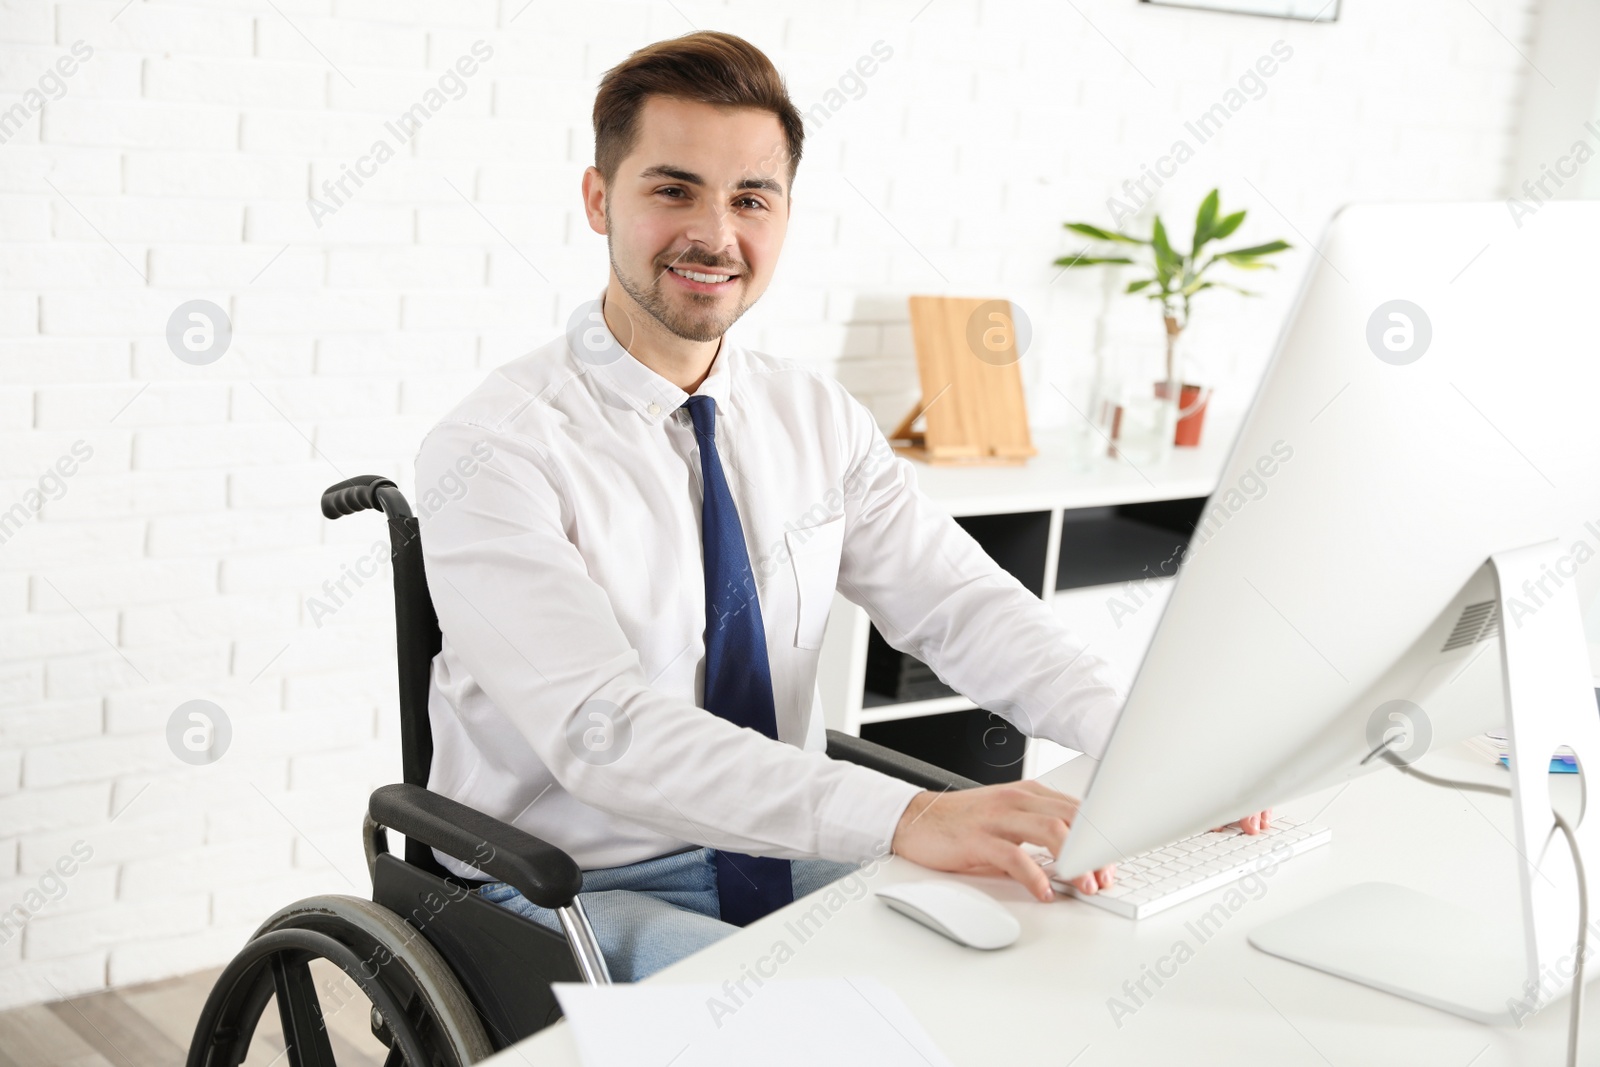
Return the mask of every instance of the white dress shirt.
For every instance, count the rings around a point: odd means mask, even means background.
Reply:
[[[876,771],[828,758],[815,680],[824,627],[836,590],[863,607],[891,645],[918,657],[955,689],[1035,735],[1099,756],[1125,696],[1119,679],[951,518],[917,489],[913,465],[893,454],[869,412],[832,378],[725,340],[697,394],[715,398],[717,446],[745,534],[766,632],[778,741],[700,709],[704,672],[700,459],[683,391],[621,350],[595,311],[582,335],[564,336],[496,370],[426,436],[417,459],[417,492],[428,583],[444,638],[432,669],[429,710],[434,746],[429,788],[526,830],[566,850],[584,870],[622,865],[701,845],[766,856],[859,862],[887,851],[900,816],[918,788]],[[456,874],[476,875],[472,867],[440,857]]]

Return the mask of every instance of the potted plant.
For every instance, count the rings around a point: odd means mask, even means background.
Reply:
[[[1197,211],[1191,248],[1186,254],[1173,248],[1159,214],[1154,219],[1150,237],[1142,238],[1101,228],[1085,222],[1066,222],[1063,228],[1108,246],[1125,245],[1148,250],[1136,259],[1131,255],[1090,255],[1087,251],[1053,261],[1064,268],[1111,264],[1144,266],[1151,274],[1131,281],[1124,291],[1129,294],[1144,292],[1148,299],[1159,302],[1165,329],[1165,379],[1154,383],[1157,397],[1178,397],[1179,414],[1174,441],[1176,445],[1198,445],[1209,391],[1194,383],[1179,383],[1176,353],[1179,339],[1189,323],[1192,297],[1210,288],[1225,288],[1247,296],[1259,295],[1229,282],[1208,277],[1208,271],[1220,264],[1245,270],[1276,269],[1266,258],[1292,247],[1282,240],[1212,253],[1201,258],[1206,245],[1229,237],[1241,226],[1248,212],[1242,210],[1222,216],[1219,210],[1219,190],[1213,189],[1205,198]]]

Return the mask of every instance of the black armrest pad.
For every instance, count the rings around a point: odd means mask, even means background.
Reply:
[[[981,784],[932,764],[898,752],[873,742],[830,729],[826,731],[827,745],[826,753],[829,757],[862,765],[900,779],[925,789],[936,791],[973,788]]]
[[[582,885],[582,873],[574,860],[559,848],[491,816],[416,785],[394,784],[381,787],[370,796],[369,811],[374,821],[469,864],[496,879],[510,884],[536,905],[553,910],[570,904]]]

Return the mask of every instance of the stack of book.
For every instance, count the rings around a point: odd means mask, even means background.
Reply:
[[[1466,743],[1467,747],[1485,757],[1488,761],[1509,767],[1509,740],[1503,733],[1490,732],[1470,739]],[[1578,769],[1575,756],[1569,747],[1561,745],[1551,757],[1549,769],[1550,773],[1577,773]]]

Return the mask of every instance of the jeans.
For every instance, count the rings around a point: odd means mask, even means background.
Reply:
[[[614,982],[632,982],[643,978],[739,930],[720,920],[715,851],[704,847],[628,865],[584,871],[580,897]],[[793,894],[796,900],[852,872],[857,865],[820,860],[792,861]],[[491,882],[477,890],[482,897],[560,933],[561,927],[555,912],[532,904],[518,891],[504,882]]]

